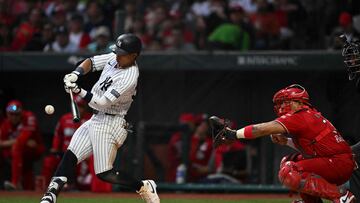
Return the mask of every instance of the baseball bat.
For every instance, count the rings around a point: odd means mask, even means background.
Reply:
[[[74,100],[73,92],[70,90],[69,94],[70,94],[71,105],[71,109],[73,117],[73,121],[75,122],[79,122],[80,120],[80,116],[77,104],[76,103]]]

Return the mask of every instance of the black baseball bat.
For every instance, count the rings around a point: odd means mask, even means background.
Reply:
[[[73,117],[73,121],[75,122],[79,122],[80,120],[80,116],[79,112],[78,107],[75,101],[74,100],[73,93],[70,89],[69,95],[70,94],[71,105],[71,109]]]

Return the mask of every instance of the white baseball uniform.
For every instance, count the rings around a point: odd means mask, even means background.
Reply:
[[[92,64],[92,71],[102,71],[100,78],[93,87],[91,91],[94,97],[100,97],[104,96],[111,101],[111,105],[106,107],[101,107],[90,104],[88,105],[99,113],[93,115],[90,120],[81,125],[76,131],[73,136],[68,149],[72,151],[76,156],[78,160],[78,163],[90,156],[92,152],[94,156],[94,163],[95,173],[98,174],[109,170],[113,168],[113,163],[116,156],[117,150],[123,143],[127,136],[127,132],[124,128],[126,124],[124,117],[129,109],[133,100],[133,97],[136,93],[136,89],[139,72],[137,64],[123,69],[117,67],[116,54],[110,52],[109,54],[97,55],[91,58]]]

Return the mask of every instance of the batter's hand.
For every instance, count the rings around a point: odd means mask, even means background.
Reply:
[[[272,142],[276,144],[282,145],[286,145],[288,141],[288,139],[285,135],[281,134],[272,134],[271,137]]]
[[[63,80],[66,86],[67,85],[68,87],[72,87],[73,86],[72,84],[77,82],[79,74],[76,73],[78,72],[72,71],[74,72],[65,75]]]
[[[65,83],[64,87],[66,92],[69,93],[71,92],[69,91],[71,91],[76,94],[80,93],[81,89],[76,83],[71,83],[71,86],[67,86]]]

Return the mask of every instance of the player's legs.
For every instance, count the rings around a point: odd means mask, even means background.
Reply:
[[[318,158],[302,160],[297,162],[289,161],[283,163],[279,173],[279,178],[282,183],[289,188],[295,191],[313,196],[315,196],[333,200],[339,199],[346,191],[336,185],[342,184],[349,178],[352,171],[353,164],[351,160],[347,155],[340,155],[331,159],[327,158]]]
[[[46,192],[41,200],[41,203],[55,203],[58,195],[63,187],[67,182],[70,177],[74,174],[77,164],[91,155],[92,151],[92,146],[89,137],[89,133],[91,129],[91,119],[79,127],[75,132],[73,136],[67,151],[65,153],[51,181],[48,187]]]
[[[108,182],[115,184],[119,184],[134,190],[138,192],[144,200],[148,203],[159,203],[160,201],[156,191],[156,185],[154,181],[150,180],[141,181],[134,178],[130,175],[122,171],[118,171],[113,168],[113,164],[116,157],[117,151],[119,147],[121,147],[127,136],[127,131],[124,129],[125,121],[122,117],[116,117],[105,115],[96,115],[94,121],[92,128],[93,132],[90,135],[91,141],[93,144],[94,166],[95,172],[97,177],[102,180]]]
[[[120,184],[126,187],[131,188],[135,190],[139,190],[143,182],[130,179],[132,177],[122,172],[116,171],[113,167],[114,160],[115,160],[118,148],[122,145],[125,140],[127,136],[127,131],[122,127],[126,121],[120,117],[116,117],[104,115],[96,115],[95,120],[92,127],[92,132],[90,135],[91,143],[92,141],[94,164],[94,169],[97,177],[104,181],[109,182],[115,184]]]

